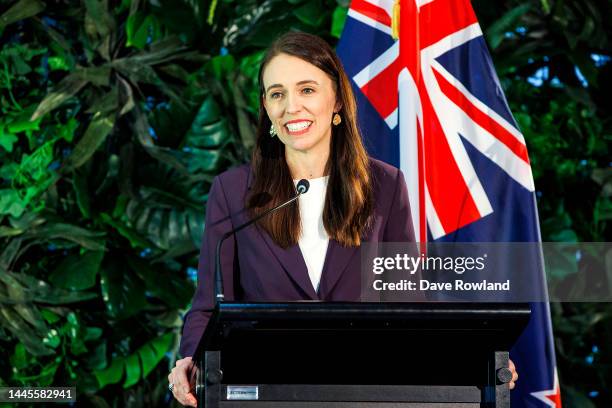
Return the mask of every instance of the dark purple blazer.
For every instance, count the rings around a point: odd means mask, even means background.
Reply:
[[[312,286],[304,259],[297,244],[287,249],[283,249],[276,245],[265,231],[253,225],[237,233],[234,240],[228,239],[223,245],[221,258],[224,283],[225,300],[260,301],[296,301],[307,300],[334,301],[359,301],[361,293],[361,258],[358,247],[343,247],[337,241],[330,239],[318,292]],[[190,311],[186,314],[179,353],[183,356],[193,355],[210,317],[210,311],[214,303],[214,263],[215,249],[218,239],[226,232],[248,220],[244,206],[252,178],[249,164],[225,171],[215,178],[209,194],[206,216],[205,233],[200,254],[198,272],[198,284]],[[407,190],[403,174],[399,169],[374,159],[370,159],[371,174],[373,179],[375,206],[372,225],[364,238],[370,242],[415,242],[411,218]]]

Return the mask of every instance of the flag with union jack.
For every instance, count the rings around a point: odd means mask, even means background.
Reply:
[[[533,178],[524,138],[512,116],[498,79],[479,24],[469,0],[353,0],[337,50],[353,85],[357,99],[360,125],[366,146],[372,156],[400,167],[406,176],[413,222],[418,241],[487,242],[539,242],[540,237]],[[549,307],[547,303],[533,303],[530,323],[510,353],[521,377],[511,395],[514,407],[562,407],[556,367]]]

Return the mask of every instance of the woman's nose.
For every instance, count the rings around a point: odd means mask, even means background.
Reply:
[[[300,111],[302,107],[302,103],[300,98],[299,95],[295,94],[288,94],[286,101],[287,102],[286,109],[287,113],[291,113],[298,112]]]

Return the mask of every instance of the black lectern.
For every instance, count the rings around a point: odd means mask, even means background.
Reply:
[[[313,407],[340,408],[510,407],[509,390],[508,350],[529,320],[530,310],[528,304],[406,303],[336,303],[300,302],[296,303],[220,303],[215,310],[194,356],[199,368],[196,390],[199,406],[209,408],[309,408]]]

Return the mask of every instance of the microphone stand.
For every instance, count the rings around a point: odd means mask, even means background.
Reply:
[[[296,201],[300,196],[308,191],[309,187],[309,182],[305,179],[301,179],[297,185],[297,195],[289,200],[279,205],[268,210],[251,220],[224,234],[218,242],[216,247],[215,260],[215,304],[224,301],[224,293],[223,280],[221,268],[221,257],[220,259],[222,243],[231,236],[271,213],[284,207]]]

